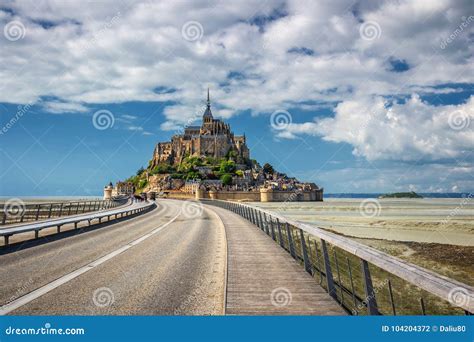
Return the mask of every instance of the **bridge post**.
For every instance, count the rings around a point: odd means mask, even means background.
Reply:
[[[249,208],[251,216],[251,222],[255,225],[256,225],[255,216],[254,210],[253,208]]]
[[[262,223],[264,232],[268,235],[269,235],[268,222],[267,218],[266,213],[263,213],[263,219]]]
[[[57,216],[61,217],[62,216],[63,202],[62,202],[60,206],[59,215]]]
[[[286,222],[286,228],[288,240],[290,253],[293,258],[296,259],[296,256],[294,248],[293,239],[292,237],[290,225]]]
[[[26,209],[22,211],[21,213],[20,222],[23,222],[24,221],[24,217],[26,213]],[[26,206],[24,207],[26,208]]]
[[[37,207],[36,215],[35,220],[38,220],[41,206],[41,204],[38,204]]]
[[[369,315],[380,315],[380,314],[377,308],[377,304],[370,273],[368,262],[365,260],[361,259],[362,274],[364,281],[364,288],[366,297],[365,300],[367,304],[367,310]]]
[[[258,210],[258,216],[259,222],[259,226],[262,231],[264,231],[264,226],[262,218],[262,214],[260,210]]]
[[[312,270],[310,262],[308,255],[306,243],[303,231],[302,229],[299,229],[300,232],[301,246],[303,257],[304,265],[305,269],[308,273],[312,275]]]
[[[273,219],[270,215],[270,221],[271,235],[273,240],[276,241],[276,238]]]
[[[249,221],[250,221],[250,214],[249,209],[248,207],[244,207],[246,219]]]
[[[53,204],[50,204],[48,216],[48,218],[51,218],[51,216]]]
[[[321,239],[323,255],[324,263],[325,265],[326,281],[329,295],[338,301],[337,296],[336,289],[335,289],[333,277],[330,263],[329,256],[327,248],[326,241]]]
[[[318,245],[316,241],[312,241],[314,242],[315,254],[317,266],[316,268],[319,272],[320,276],[320,282],[319,282],[321,285],[323,278],[323,274],[320,260],[320,255],[318,251]]]
[[[279,238],[279,242],[281,247],[284,248],[284,244],[281,228],[280,222],[278,218],[277,219],[277,226]]]
[[[265,214],[265,223],[266,231],[268,236],[271,236],[271,232],[269,219],[269,215]]]

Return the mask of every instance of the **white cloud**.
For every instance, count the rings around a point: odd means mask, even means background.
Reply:
[[[271,111],[289,101],[312,99],[329,99],[323,91],[350,86],[358,93],[375,94],[388,94],[406,91],[409,85],[431,86],[447,82],[473,82],[472,74],[466,73],[472,54],[472,46],[468,44],[468,29],[446,49],[439,49],[439,41],[451,34],[468,12],[470,2],[448,1],[428,2],[422,1],[387,1],[371,5],[342,1],[336,2],[290,1],[286,3],[275,1],[262,5],[260,1],[246,1],[235,4],[219,1],[193,3],[171,2],[128,2],[123,5],[114,1],[92,2],[88,6],[62,1],[42,1],[31,7],[27,1],[12,2],[16,16],[3,11],[2,26],[13,19],[22,21],[27,29],[25,38],[15,42],[4,41],[1,60],[3,66],[2,77],[7,83],[0,102],[25,102],[40,95],[52,94],[65,99],[95,103],[118,102],[133,100],[176,100],[182,104],[194,106],[201,98],[208,84],[212,85],[219,101],[232,110],[251,109],[259,111]],[[360,19],[377,21],[384,32],[378,41],[369,42],[359,37]],[[181,26],[190,19],[203,24],[204,34],[200,42],[189,42],[181,37]],[[401,75],[385,71],[386,59],[392,55],[407,60],[414,69]],[[287,15],[268,22],[263,30],[250,23],[250,18],[267,16],[277,11],[286,11]],[[231,70],[256,78],[230,81],[228,93],[217,91],[218,84],[229,81],[225,78]],[[314,55],[303,57],[286,52],[295,46],[314,50]],[[157,94],[152,91],[157,85],[178,89],[176,94]],[[39,20],[51,22],[54,26],[45,28],[39,24]],[[340,99],[348,94],[340,90],[334,97]]]
[[[46,102],[42,102],[42,107],[48,112],[56,114],[69,113],[74,113],[78,112],[80,113],[89,111],[87,107],[80,103],[67,102],[53,101],[44,101]]]
[[[388,159],[409,161],[416,160],[437,160],[458,158],[463,159],[474,150],[474,95],[463,105],[454,105],[436,106],[425,103],[417,95],[413,95],[403,103],[391,102],[377,96],[342,102],[335,109],[335,117],[325,118],[305,123],[293,123],[284,131],[276,133],[280,138],[294,138],[298,135],[305,134],[322,136],[326,141],[350,143],[354,147],[353,154],[372,160]],[[457,126],[454,120],[458,120]]]
[[[191,123],[201,109],[206,87],[211,87],[215,115],[227,118],[249,109],[256,114],[297,107],[306,111],[317,108],[304,102],[339,103],[333,117],[314,122],[292,125],[288,131],[278,132],[281,138],[294,138],[301,134],[318,134],[331,141],[351,143],[357,155],[373,159],[399,159],[403,160],[457,158],[466,150],[472,149],[472,130],[453,131],[445,123],[454,106],[437,107],[424,103],[415,95],[405,104],[394,104],[389,110],[384,107],[384,96],[403,96],[417,92],[447,93],[457,87],[445,84],[474,83],[474,76],[471,71],[473,46],[469,40],[474,28],[474,22],[443,48],[439,45],[458,28],[463,18],[470,15],[470,1],[384,1],[355,3],[351,0],[335,1],[305,1],[297,0],[264,2],[248,0],[236,2],[220,1],[187,2],[109,1],[79,3],[68,1],[36,1],[33,7],[29,1],[11,1],[4,6],[14,11],[0,11],[0,26],[14,20],[22,21],[26,29],[25,38],[10,42],[2,36],[0,102],[25,103],[47,96],[57,98],[57,102],[46,103],[44,108],[53,113],[63,110],[85,111],[87,105],[131,101],[172,101],[164,110],[165,122],[161,124],[161,129],[174,130]],[[191,19],[203,25],[203,38],[195,42],[184,40],[180,28]],[[380,38],[372,40],[362,39],[358,28],[366,21],[376,22],[381,28]],[[410,68],[404,72],[392,72],[386,67],[390,58],[406,61]],[[375,119],[362,126],[369,108]],[[472,99],[461,107],[472,115]],[[307,54],[289,53],[292,48]],[[241,76],[228,79],[230,72]],[[158,88],[171,91],[153,91]]]

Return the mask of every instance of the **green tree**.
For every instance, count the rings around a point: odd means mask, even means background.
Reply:
[[[166,163],[161,163],[157,165],[152,169],[152,174],[163,174],[172,173],[176,171],[172,166]]]
[[[141,168],[137,170],[136,175],[139,176],[145,171],[143,167],[139,167]]]
[[[145,179],[143,179],[139,181],[138,184],[137,188],[140,189],[141,189],[145,188],[148,183],[149,182]]]
[[[263,169],[264,173],[268,174],[272,174],[274,173],[274,169],[272,165],[268,163],[265,163],[263,167]]]
[[[201,177],[202,176],[198,173],[200,172],[193,171],[191,171],[186,174],[186,180],[200,179]]]
[[[243,177],[244,173],[242,170],[236,170],[235,173],[237,176],[242,177]]]
[[[220,166],[219,170],[221,174],[230,173],[234,172],[236,167],[235,164],[235,162],[231,161],[222,161],[220,164]]]
[[[235,160],[237,156],[237,152],[233,150],[229,150],[226,156],[228,160],[229,159],[233,159]]]
[[[231,185],[232,183],[232,175],[227,173],[221,176],[221,180],[224,186],[225,185]]]

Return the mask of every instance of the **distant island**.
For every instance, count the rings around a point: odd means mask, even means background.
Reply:
[[[380,198],[422,198],[424,197],[418,194],[413,191],[410,192],[400,192],[388,194],[385,194],[378,197]]]

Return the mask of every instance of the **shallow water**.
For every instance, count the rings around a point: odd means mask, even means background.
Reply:
[[[377,200],[349,199],[330,198],[322,202],[252,203],[255,205],[280,214],[292,219],[312,224],[341,233],[348,236],[403,241],[428,242],[468,246],[474,246],[474,202],[473,198],[427,199],[381,199]]]

